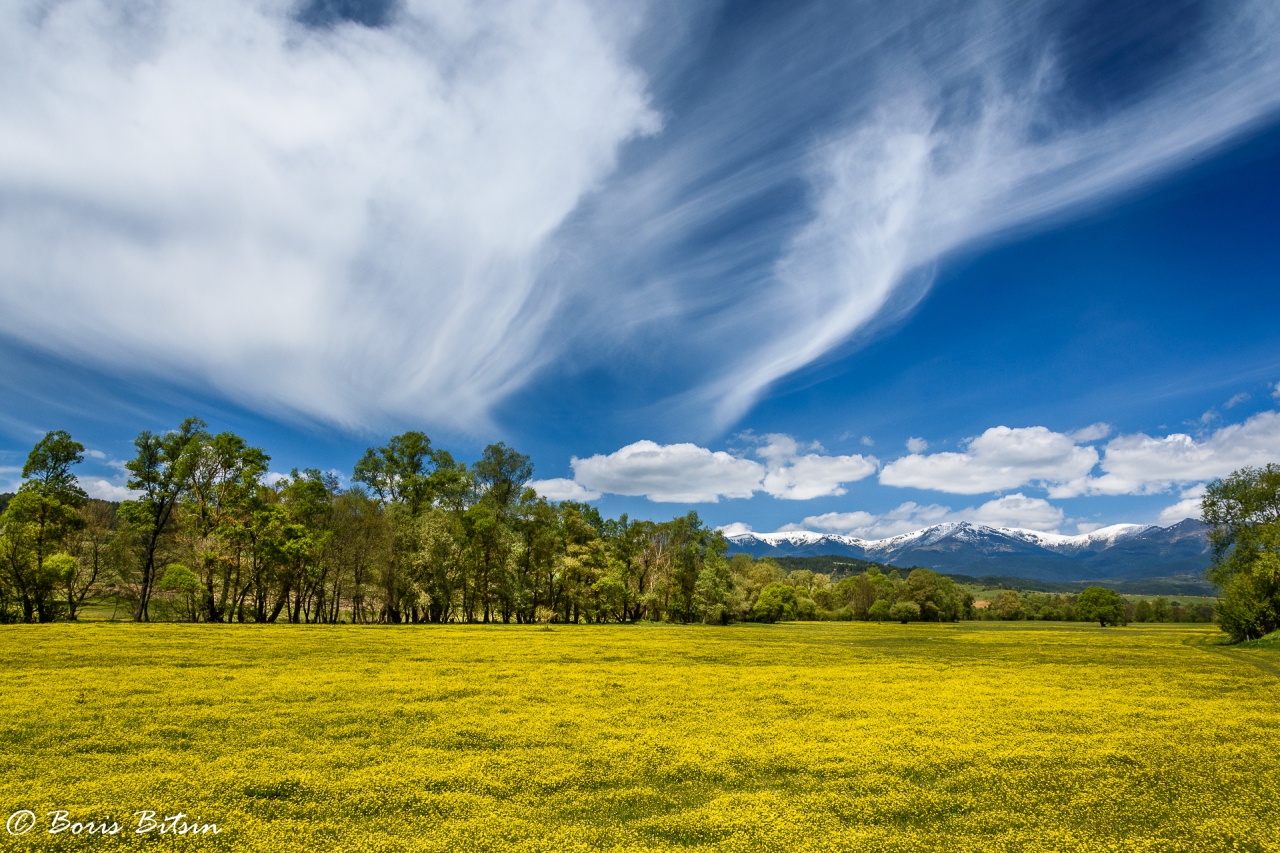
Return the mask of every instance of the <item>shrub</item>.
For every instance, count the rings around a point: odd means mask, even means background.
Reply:
[[[769,623],[780,621],[791,621],[796,619],[797,599],[794,588],[780,582],[771,582],[762,589],[756,603],[752,609],[752,618],[758,621]]]
[[[921,614],[921,609],[919,605],[912,601],[901,601],[894,604],[889,610],[889,617],[904,624],[913,621],[919,621]]]

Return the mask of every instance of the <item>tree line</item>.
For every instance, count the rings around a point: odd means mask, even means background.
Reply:
[[[208,622],[372,623],[660,621],[718,623],[804,619],[926,621],[1035,618],[1103,622],[1203,620],[1212,614],[1164,601],[1130,603],[1099,587],[1069,597],[1007,591],[976,606],[973,595],[951,579],[921,567],[905,571],[872,565],[855,576],[840,578],[804,569],[788,572],[771,559],[727,554],[728,542],[691,512],[664,522],[604,517],[589,503],[547,501],[527,486],[534,469],[528,457],[499,442],[468,466],[418,432],[407,432],[363,453],[345,489],[333,474],[310,468],[267,481],[269,456],[232,432],[211,433],[203,421],[192,417],[163,435],[142,431],[126,466],[134,498],[116,504],[89,498],[74,476],[85,449],[65,431],[49,432],[28,455],[18,492],[0,501],[0,621],[42,622],[77,618],[87,602],[113,601],[113,614],[142,622],[160,618]],[[1242,473],[1253,490],[1230,478],[1211,485],[1205,503],[1217,556],[1210,576],[1229,593],[1224,628],[1251,636],[1274,629],[1280,579],[1275,563],[1280,499],[1270,504],[1258,496],[1270,488],[1280,495],[1280,467]]]
[[[268,482],[269,455],[230,432],[213,433],[195,417],[166,433],[142,432],[135,441],[127,485],[137,496],[117,504],[88,498],[74,475],[85,449],[65,431],[51,431],[33,448],[22,470],[23,483],[0,513],[0,620],[36,622],[78,618],[87,602],[114,601],[113,614],[141,621],[163,618],[207,622],[367,623],[664,621],[718,623],[827,618],[953,620],[973,617],[972,597],[950,580],[922,568],[904,578],[874,570],[833,583],[829,574],[784,570],[775,561],[727,554],[728,542],[692,513],[663,522],[603,517],[594,506],[571,501],[549,502],[526,485],[534,471],[528,457],[500,443],[486,447],[480,459],[468,466],[418,432],[407,432],[364,452],[345,489],[333,475],[309,468]]]

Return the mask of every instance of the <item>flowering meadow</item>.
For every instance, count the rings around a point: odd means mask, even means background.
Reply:
[[[240,626],[100,623],[6,626],[0,634],[5,679],[0,727],[0,838],[6,851],[137,848],[212,851],[680,850],[1280,851],[1280,650],[1221,646],[1217,627],[1161,625],[1109,628],[1063,623],[876,624],[843,622],[718,627],[663,625]],[[139,812],[154,812],[152,831],[138,834]]]

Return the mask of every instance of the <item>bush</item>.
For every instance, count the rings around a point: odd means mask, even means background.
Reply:
[[[919,605],[912,601],[901,601],[894,604],[889,610],[888,614],[891,619],[896,620],[904,624],[913,621],[919,621],[921,614],[921,609]]]
[[[769,623],[780,621],[791,621],[796,619],[797,599],[794,588],[780,582],[771,582],[763,588],[751,612],[753,620]]]
[[[879,599],[874,602],[868,610],[868,618],[880,622],[891,617],[891,606],[887,600]]]

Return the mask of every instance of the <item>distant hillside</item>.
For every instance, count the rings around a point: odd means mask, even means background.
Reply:
[[[1129,579],[1099,579],[1092,581],[1056,582],[1006,575],[986,575],[977,577],[963,574],[941,573],[960,583],[1003,589],[1071,594],[1077,593],[1094,584],[1102,585],[1124,594],[1176,596],[1199,596],[1212,597],[1218,595],[1215,587],[1205,580],[1189,577],[1160,577]],[[837,555],[821,555],[805,557],[778,557],[772,558],[788,572],[804,570],[830,575],[833,581],[860,573],[875,564],[887,573],[895,569],[904,577],[915,567],[888,566]]]
[[[1199,580],[1211,561],[1206,528],[1197,520],[1189,519],[1167,528],[1151,525],[1116,525],[1087,534],[1068,536],[1011,528],[995,528],[965,523],[944,524],[881,540],[864,540],[860,538],[800,531],[764,534],[746,533],[729,537],[730,553],[741,552],[757,557],[792,557],[829,556],[902,567],[923,566],[940,572],[978,577],[998,575],[1058,583],[1067,583],[1102,579],[1185,578]]]

